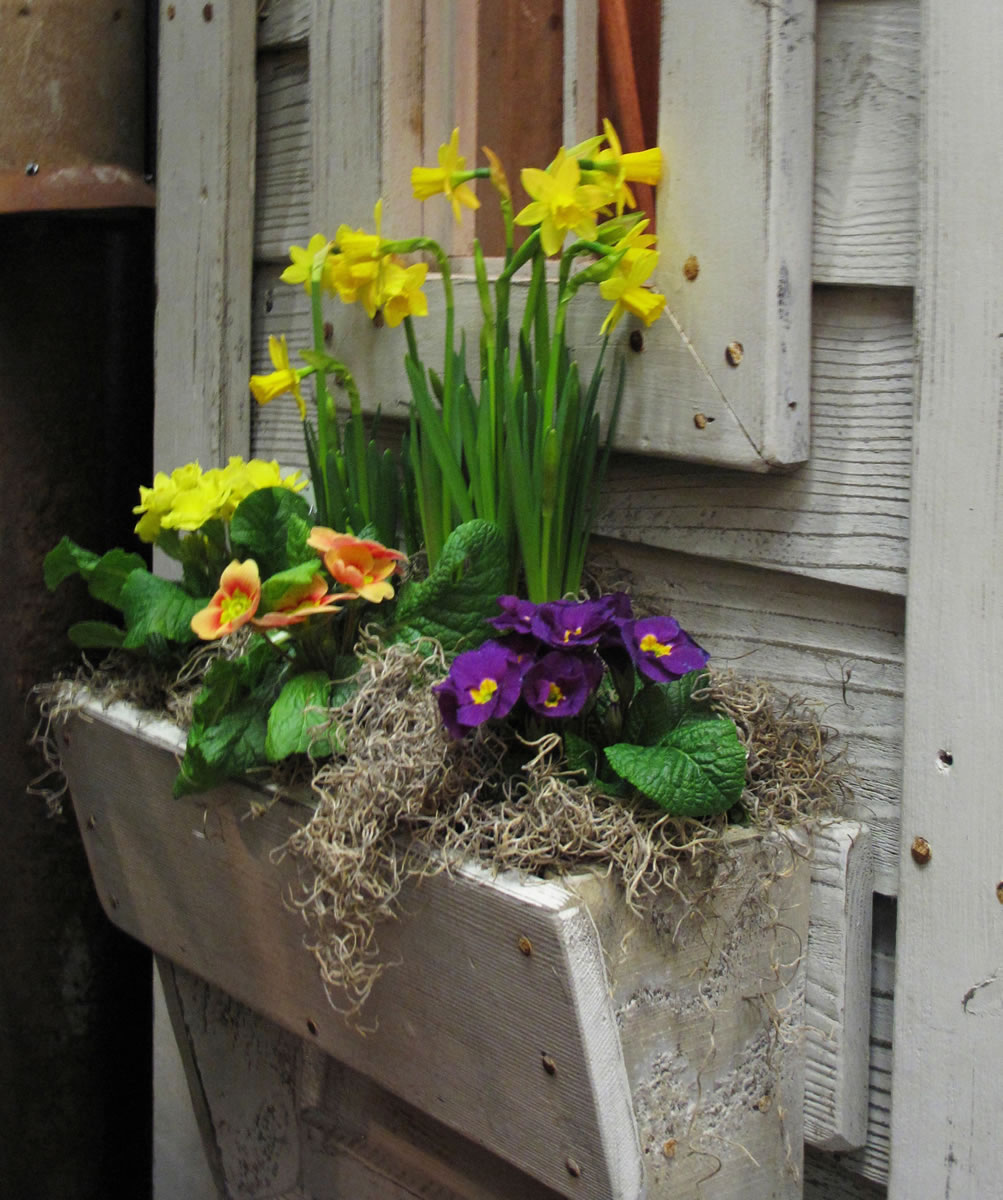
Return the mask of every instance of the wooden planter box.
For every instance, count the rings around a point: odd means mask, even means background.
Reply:
[[[96,887],[111,921],[214,988],[202,992],[201,1034],[213,1044],[224,1083],[213,1083],[207,1063],[198,1065],[217,1141],[212,1150],[229,1193],[242,1196],[362,1196],[345,1185],[334,1080],[363,1077],[405,1101],[416,1128],[421,1122],[463,1135],[488,1164],[478,1190],[447,1189],[434,1195],[721,1198],[799,1198],[802,1131],[804,958],[810,875],[806,858],[792,854],[765,897],[762,866],[776,851],[757,836],[738,835],[728,873],[707,911],[679,924],[681,912],[669,902],[654,922],[640,924],[628,914],[613,884],[585,874],[559,883],[491,873],[473,864],[406,890],[402,918],[378,931],[389,968],[377,984],[364,1014],[377,1031],[361,1037],[332,1008],[303,939],[308,932],[299,913],[283,901],[298,882],[295,862],[272,854],[306,812],[283,801],[256,818],[248,815],[253,789],[236,783],[194,799],[174,800],[169,793],[184,735],[126,705],[89,703],[61,729],[63,760]],[[260,1064],[230,1028],[241,1005],[253,1010]],[[355,1133],[353,1163],[373,1150],[364,1131]],[[262,1104],[248,1099],[255,1088],[268,1092],[266,1130]],[[242,1120],[248,1137],[239,1145],[232,1128]],[[190,1001],[198,981],[180,973]],[[271,1049],[263,1051],[260,1030],[270,1031]],[[250,1159],[265,1181],[249,1180]]]

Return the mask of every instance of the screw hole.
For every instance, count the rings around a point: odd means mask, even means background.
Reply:
[[[554,1059],[549,1055],[544,1052],[541,1056],[541,1062],[544,1069],[547,1074],[552,1076],[556,1074],[557,1070],[556,1063]]]
[[[310,1034],[315,1037],[318,1035],[318,1027],[315,1021],[311,1018],[307,1018],[306,1023],[307,1028]]]
[[[948,751],[942,749],[938,752],[937,759],[940,766],[944,769],[950,768],[953,764],[953,755]]]
[[[638,328],[631,331],[628,339],[628,343],[632,351],[638,353],[644,350],[644,337],[642,332]]]

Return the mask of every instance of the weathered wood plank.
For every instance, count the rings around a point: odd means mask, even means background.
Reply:
[[[871,830],[876,890],[893,894],[897,887],[902,726],[903,660],[903,603],[898,597],[862,592],[812,580],[712,562],[602,539],[596,547],[600,562],[613,561],[631,578],[633,588],[658,598],[710,652],[714,664],[775,683],[785,693],[805,699],[838,734],[849,763],[854,800],[845,816],[865,822]]]
[[[223,0],[211,6],[179,5],[161,6],[156,264],[158,292],[155,323],[155,408],[154,467],[168,471],[194,458],[207,465],[225,462],[228,454],[246,454],[250,443],[250,416],[246,381],[250,364],[250,289],[252,258],[255,105],[254,90],[255,8],[242,0]]]
[[[1003,1031],[1003,825],[998,817],[1003,765],[999,696],[1003,665],[1003,322],[1003,228],[997,199],[1003,174],[1003,8],[993,0],[956,0],[950,5],[922,4],[924,41],[918,290],[919,390],[915,434],[907,639],[907,679],[896,1001],[890,1197],[895,1200],[921,1195],[982,1197],[999,1193],[1003,1169],[999,1119],[1003,1088],[999,1065]],[[918,836],[927,841],[932,857],[915,861],[908,851]]]
[[[287,263],[289,245],[305,245],[310,235],[310,212],[311,148],[309,118],[309,68],[307,52],[303,49],[258,55],[257,169],[254,230],[254,253],[256,259],[269,259]]]
[[[817,22],[817,88],[813,276],[817,282],[853,284],[912,285],[915,272],[917,214],[920,6],[917,0],[821,0]]]
[[[911,296],[904,290],[816,288],[813,307],[812,356],[812,453],[810,462],[790,475],[762,477],[633,458],[614,459],[598,529],[610,536],[718,559],[783,570],[859,587],[903,594],[908,546],[908,486],[914,365]]]
[[[825,1150],[849,1150],[865,1145],[867,1128],[873,867],[868,829],[857,822],[837,821],[823,823],[813,834],[812,909],[809,931],[806,1018],[808,1037],[805,1102],[805,1138],[808,1143]]]
[[[259,49],[272,49],[304,44],[309,36],[311,16],[311,0],[257,0],[258,16],[258,29],[257,38]]]

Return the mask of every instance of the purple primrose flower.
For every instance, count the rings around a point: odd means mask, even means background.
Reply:
[[[544,644],[561,649],[597,645],[608,640],[611,635],[615,636],[618,622],[630,618],[632,614],[630,597],[622,592],[603,596],[596,600],[579,601],[555,601],[538,605],[531,621],[531,632]]]
[[[433,689],[437,696],[441,716],[448,731],[455,738],[463,737],[468,730],[493,718],[504,718],[519,700],[522,678],[530,664],[529,656],[519,656],[515,650],[489,640],[479,648],[461,654],[453,661],[448,677]]]
[[[651,617],[621,622],[620,627],[624,643],[638,671],[648,679],[659,682],[677,679],[692,671],[701,669],[708,662],[709,654],[701,647],[671,617]]]
[[[502,615],[488,620],[488,623],[501,632],[508,632],[512,631],[526,634],[530,633],[531,623],[538,605],[511,595],[498,596],[498,604],[502,611]]]
[[[579,654],[557,651],[551,651],[529,668],[523,680],[522,693],[527,705],[537,714],[551,718],[571,717],[581,712],[589,697],[598,685],[604,670],[602,661],[593,654]]]

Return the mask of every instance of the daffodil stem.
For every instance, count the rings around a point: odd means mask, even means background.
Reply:
[[[323,510],[326,514],[329,510],[329,491],[327,479],[327,471],[329,436],[329,428],[333,415],[331,400],[327,389],[324,371],[317,371],[315,375],[315,397],[317,413],[317,444],[321,478],[319,482],[323,491]],[[324,351],[324,329],[320,279],[313,276],[311,280],[311,308],[314,348],[318,355]]]

